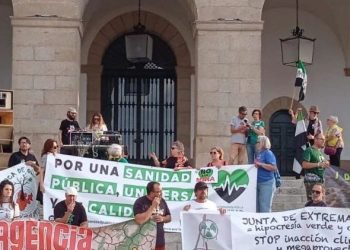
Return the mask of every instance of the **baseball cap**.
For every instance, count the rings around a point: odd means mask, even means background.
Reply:
[[[68,110],[68,112],[77,113],[76,109],[72,107],[69,107]]]
[[[67,189],[66,187],[66,192],[64,192],[68,195],[72,195],[77,196],[78,193],[76,188],[74,187],[68,187]]]
[[[206,183],[204,182],[199,182],[197,183],[196,184],[194,190],[196,191],[202,189],[207,189],[208,187]]]

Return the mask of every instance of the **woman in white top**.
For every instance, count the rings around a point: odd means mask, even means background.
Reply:
[[[14,186],[12,182],[6,179],[0,183],[0,220],[12,220],[20,215],[20,210],[18,205],[14,200]]]

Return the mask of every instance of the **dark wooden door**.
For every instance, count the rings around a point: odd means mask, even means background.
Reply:
[[[271,116],[269,125],[270,129],[269,133],[272,146],[271,150],[272,150],[275,155],[277,159],[277,164],[281,175],[286,176],[293,176],[294,174],[292,169],[295,153],[295,125],[291,123],[291,118],[287,110],[281,110],[276,112]]]

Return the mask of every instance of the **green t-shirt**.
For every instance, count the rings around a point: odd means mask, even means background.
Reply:
[[[249,144],[253,144],[253,145],[257,143],[258,136],[254,131],[253,129],[249,129],[248,133],[248,137],[247,142]],[[251,126],[257,128],[255,129],[260,129],[261,127],[264,128],[265,126],[264,121],[260,121],[262,120],[258,121],[253,121],[251,124]]]
[[[313,183],[317,182],[322,183],[324,182],[324,175],[325,169],[321,167],[316,167],[309,169],[305,169],[305,175],[304,182],[311,183],[309,182]],[[313,147],[308,147],[304,152],[303,156],[303,160],[312,163],[316,163],[324,161],[325,159],[321,151],[322,150],[317,149]]]

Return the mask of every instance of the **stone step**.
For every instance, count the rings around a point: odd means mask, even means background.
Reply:
[[[277,189],[275,194],[282,194],[299,195],[303,195],[305,192],[305,188],[303,187],[281,187]]]
[[[283,176],[281,180],[282,184],[281,188],[286,187],[302,187],[304,186],[303,181],[303,179],[284,179],[284,178]]]
[[[303,195],[297,194],[283,194],[275,193],[273,201],[273,203],[289,203],[302,202],[306,202],[306,194],[301,194]]]
[[[284,203],[280,202],[274,202],[272,206],[272,212],[277,212],[291,210],[302,208],[304,207],[306,202],[288,202]]]

